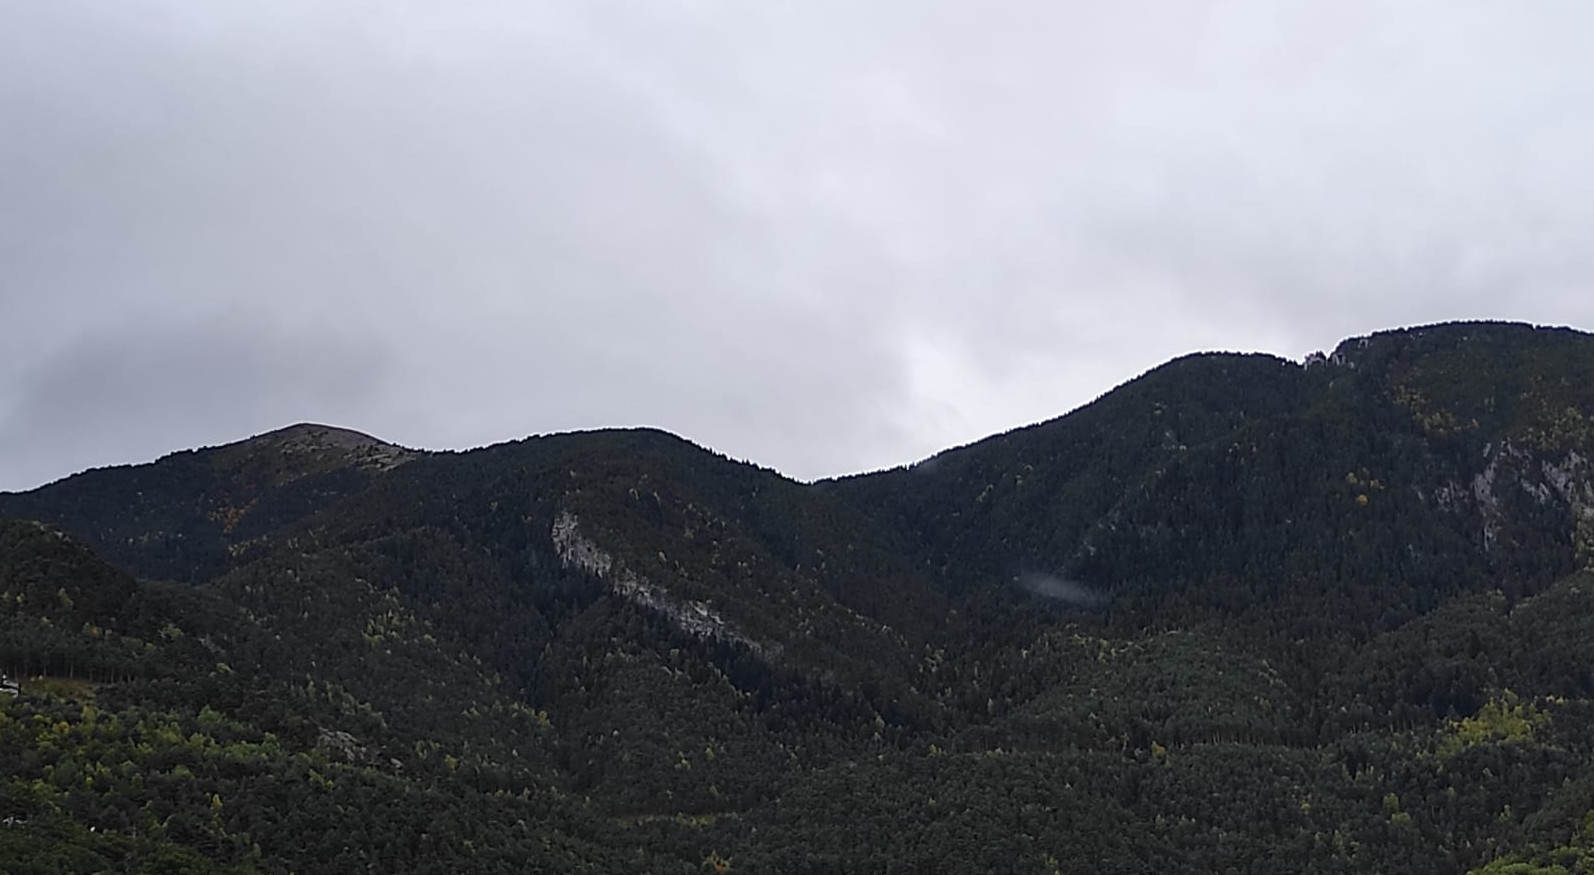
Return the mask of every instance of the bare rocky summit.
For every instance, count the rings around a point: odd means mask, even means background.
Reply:
[[[379,471],[390,470],[419,457],[422,453],[392,444],[358,431],[339,427],[312,423],[299,423],[217,448],[218,457],[222,462],[250,466],[262,465],[272,470],[271,480],[279,485],[306,475],[351,467]]]

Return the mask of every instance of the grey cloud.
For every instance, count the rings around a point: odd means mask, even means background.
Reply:
[[[257,314],[235,313],[199,324],[140,329],[114,335],[89,337],[36,366],[16,383],[21,387],[0,419],[0,475],[7,483],[30,485],[42,482],[64,465],[73,470],[107,464],[146,461],[181,447],[219,444],[304,419],[356,423],[369,411],[366,399],[380,392],[387,364],[381,351],[326,330],[292,330]]]
[[[270,329],[231,328],[230,344],[259,350],[257,406],[293,420],[322,416],[412,445],[467,446],[569,427],[651,423],[805,478],[907,461],[992,431],[1057,414],[1169,357],[1203,348],[1260,349],[1298,357],[1353,333],[1440,319],[1498,317],[1594,327],[1587,240],[1594,228],[1594,71],[1581,44],[1594,10],[1579,4],[1190,3],[1095,6],[932,2],[662,5],[653,3],[205,3],[177,0],[100,4],[62,0],[0,11],[0,130],[0,199],[0,434],[42,436],[65,424],[42,413],[42,386],[128,350],[111,339],[159,333],[173,349],[204,350],[232,312],[266,313]],[[239,408],[164,410],[158,435],[99,460],[42,450],[25,474],[0,469],[0,489],[100,462],[246,433],[257,424]],[[337,337],[376,366],[342,401],[305,399],[270,357],[283,337]],[[150,378],[181,366],[175,358],[145,361]],[[89,410],[91,393],[60,401]]]

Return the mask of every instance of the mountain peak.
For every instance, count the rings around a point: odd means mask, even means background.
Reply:
[[[238,443],[262,445],[268,444],[278,446],[290,451],[319,451],[333,449],[356,451],[383,448],[400,452],[406,452],[402,448],[359,431],[341,427],[309,422],[301,422],[251,437]]]
[[[308,474],[350,467],[379,470],[389,470],[416,458],[421,454],[352,429],[315,423],[302,422],[216,448],[217,461],[239,465],[265,465],[273,470],[275,480],[280,483]]]

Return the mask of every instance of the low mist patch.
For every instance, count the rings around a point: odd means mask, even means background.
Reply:
[[[1019,587],[1028,593],[1075,608],[1087,610],[1095,610],[1104,607],[1108,601],[1107,595],[1092,589],[1081,583],[1051,574],[1031,573],[1018,576],[1016,581]]]

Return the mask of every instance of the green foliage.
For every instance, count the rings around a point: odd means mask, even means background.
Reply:
[[[1266,356],[1198,355],[1168,363],[1070,415],[947,452],[907,469],[804,485],[647,429],[540,437],[461,454],[412,454],[351,433],[305,426],[144,466],[93,471],[24,495],[0,495],[0,512],[46,522],[0,522],[0,671],[21,679],[21,695],[0,697],[0,863],[5,872],[987,872],[1590,872],[1594,773],[1594,544],[1593,396],[1594,339],[1576,333],[1477,323],[1391,332],[1349,342],[1310,368]]]

